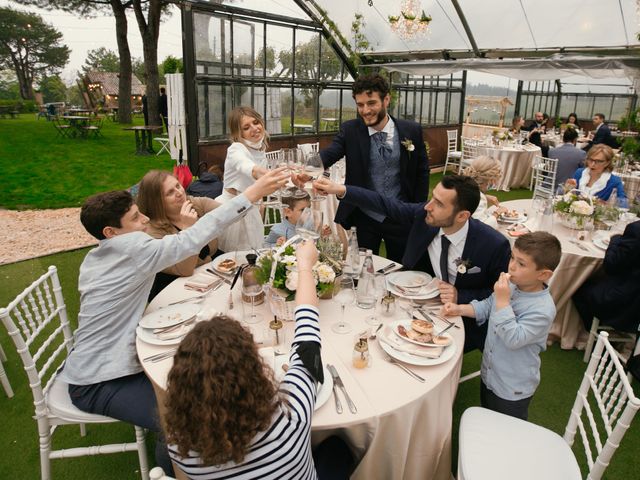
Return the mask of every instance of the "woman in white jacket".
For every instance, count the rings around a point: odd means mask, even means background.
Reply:
[[[265,128],[265,123],[261,115],[251,107],[241,106],[232,110],[228,119],[228,126],[232,143],[228,148],[224,166],[224,191],[216,200],[223,203],[240,194],[256,180],[267,172],[265,161],[265,152],[268,145],[268,134]],[[218,248],[224,252],[262,248],[264,241],[264,226],[258,207],[251,208],[244,218],[230,226],[225,231],[218,239]]]

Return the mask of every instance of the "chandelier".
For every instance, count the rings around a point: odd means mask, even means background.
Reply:
[[[388,19],[391,29],[404,40],[416,40],[427,36],[430,30],[429,25],[432,20],[431,16],[426,14],[423,9],[419,14],[419,2],[415,0],[403,0],[400,6],[400,15],[389,15]]]

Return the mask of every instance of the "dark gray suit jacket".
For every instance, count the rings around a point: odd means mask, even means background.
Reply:
[[[549,149],[548,158],[558,159],[558,165],[556,175],[556,182],[554,188],[565,183],[567,179],[572,178],[576,170],[584,166],[586,156],[586,152],[578,148],[571,143],[565,143],[559,147]]]

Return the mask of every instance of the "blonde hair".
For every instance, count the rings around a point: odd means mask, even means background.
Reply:
[[[463,175],[473,178],[479,184],[489,185],[493,181],[501,177],[502,175],[502,167],[499,161],[491,157],[484,155],[486,156],[480,156],[473,160],[470,166],[466,167],[463,171]]]
[[[268,148],[268,143],[269,135],[266,129],[265,123],[263,118],[256,110],[251,107],[245,106],[241,106],[233,109],[230,113],[228,119],[228,125],[230,140],[233,142],[243,142],[241,125],[243,116],[247,116],[258,120],[264,131],[263,151]]]
[[[151,224],[158,228],[166,228],[171,226],[164,203],[163,186],[164,181],[169,177],[176,178],[170,172],[159,170],[150,170],[142,179],[139,186],[139,191],[136,198],[136,202],[140,211],[149,218]]]
[[[586,161],[590,160],[595,154],[602,153],[608,162],[605,167],[605,171],[612,172],[614,167],[613,162],[614,153],[612,148],[605,144],[596,144],[591,147],[588,151]]]

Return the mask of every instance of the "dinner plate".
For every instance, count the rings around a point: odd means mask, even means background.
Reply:
[[[521,214],[520,213],[518,217],[506,217],[501,214],[498,219],[503,222],[510,223],[519,223],[523,222],[527,220],[527,215],[525,214]]]
[[[417,287],[424,287],[433,279],[430,275],[424,272],[418,271],[402,271],[397,273],[394,275],[389,275],[388,280],[396,286],[399,286],[405,289],[409,289],[413,291],[417,290]]]
[[[172,305],[159,309],[151,313],[146,315],[140,320],[139,325],[147,329],[163,328],[179,324],[192,318],[200,311],[200,306],[198,305],[187,303],[181,303],[183,304]]]
[[[177,345],[181,342],[185,335],[180,336],[180,337],[163,340],[157,338],[153,331],[139,326],[136,329],[136,333],[139,339],[147,343],[152,345],[163,346],[172,346]]]
[[[388,274],[387,273],[388,287],[389,291],[393,294],[399,297],[408,298],[418,300],[424,300],[437,297],[439,294],[439,290],[436,288],[424,288],[424,287],[416,292],[406,292],[408,291],[401,292],[394,284],[394,280],[395,276],[405,272],[393,272]]]
[[[421,342],[402,336],[398,331],[398,326],[402,325],[405,329],[410,330],[411,328],[411,320],[399,320],[393,322],[389,324],[389,328],[395,333],[397,337],[404,341],[412,343],[420,346],[433,348],[441,347],[445,348],[453,344],[453,339],[449,333],[445,332],[442,336],[449,338],[452,342],[448,345],[437,345],[433,343],[425,343]],[[434,325],[434,334],[437,328]]]
[[[607,250],[608,246],[608,242],[606,242],[606,239],[600,238],[594,238],[592,241],[593,244],[597,247],[603,250]]]
[[[216,271],[222,274],[226,275],[230,275],[234,273],[239,265],[246,263],[246,255],[255,252],[249,251],[240,251],[236,252],[228,252],[221,255],[215,258],[212,262],[212,268]],[[232,270],[222,270],[218,268],[218,264],[222,261],[227,259],[231,259],[236,261],[236,267]]]
[[[274,366],[275,376],[276,380],[280,382],[282,381],[286,372],[282,369],[282,365],[288,362],[289,358],[289,355],[274,355],[273,348],[268,347],[259,350],[260,354],[264,357],[267,363]],[[333,386],[333,378],[332,376],[325,366],[323,366],[324,376],[324,383],[318,384],[316,396],[315,410],[317,410],[321,407],[328,401],[332,394]],[[270,362],[269,358],[274,360]]]
[[[448,348],[444,348],[440,357],[433,359],[413,355],[409,353],[396,350],[387,344],[386,342],[380,341],[379,344],[383,350],[393,358],[405,363],[418,366],[432,366],[444,363],[453,358],[457,350],[458,349],[454,341]],[[395,343],[395,336],[390,336],[386,339],[393,344],[400,345],[402,343]],[[397,342],[402,342],[398,337]]]

